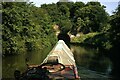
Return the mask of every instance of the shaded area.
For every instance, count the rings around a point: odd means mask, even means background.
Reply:
[[[70,48],[70,38],[68,34],[66,33],[61,33],[57,36],[58,38],[58,40],[62,40],[66,43],[69,48]]]
[[[119,50],[120,46],[119,43],[116,44],[112,46],[113,47],[108,50],[105,49],[105,47],[99,46],[100,45],[102,44],[99,44],[99,41],[98,42],[98,46],[95,45],[96,46],[92,45],[92,43],[87,44],[79,43],[80,44],[76,43],[72,43],[73,46],[74,44],[74,48],[76,46],[74,53],[76,61],[78,65],[88,69],[88,70],[91,69],[89,70],[100,72],[100,74],[102,73],[103,75],[107,75],[106,74],[110,76],[107,78],[111,78],[108,80],[119,80],[120,73],[119,75],[120,69],[120,57]],[[86,75],[87,73],[88,75],[87,76],[91,76],[89,74],[90,73],[85,71],[87,69],[84,69],[81,71],[80,72],[81,75],[86,76]],[[106,37],[104,40],[104,37],[102,41],[104,41],[102,42],[107,41]],[[96,39],[100,39],[98,38],[93,38]],[[79,53],[79,55],[77,54],[75,53]],[[83,78],[83,80],[84,80],[84,76]],[[78,47],[78,51],[77,49]],[[92,50],[89,50],[90,49]],[[101,43],[101,41],[100,42]]]
[[[93,68],[98,66],[102,68],[105,67],[101,65],[101,67],[98,63],[98,61],[100,61],[105,60],[100,57],[106,57],[110,59],[111,63],[111,72],[108,74],[112,76],[112,79],[117,80],[119,79],[120,73],[119,75],[120,69],[120,56],[119,51],[120,47],[119,43],[120,44],[119,38],[120,38],[117,32],[114,32],[114,34],[112,33],[104,33],[98,34],[93,37],[92,37],[85,39],[83,43],[78,43],[80,44],[76,43],[71,43],[73,44],[77,44],[79,47],[79,45],[84,46],[93,47],[91,48],[97,49],[100,53],[96,55],[98,56],[92,58],[97,60],[95,60],[90,64],[94,64],[89,67],[93,70],[96,70]],[[102,52],[100,51],[104,51],[104,53]],[[95,64],[97,65],[94,65]]]
[[[120,47],[119,43],[115,45],[110,51],[110,55],[109,55],[113,65],[112,66],[112,70],[111,75],[113,76],[114,80],[118,80],[120,76],[120,55],[119,51]]]
[[[10,56],[6,57],[3,57],[2,60],[2,78],[6,80],[7,78],[7,80],[11,78],[15,78],[14,77],[14,72],[16,69],[22,71],[20,72],[24,72],[26,69],[27,68],[26,63],[29,64],[40,64],[44,59],[47,55],[48,53],[51,49],[51,47],[49,47],[45,49],[40,51],[39,49],[39,51],[29,52],[28,53],[26,52],[22,54],[14,56],[8,57]],[[12,80],[14,79],[10,79]]]
[[[73,45],[72,43],[71,48],[72,52],[73,50],[74,55],[77,65],[79,74],[82,79],[83,80],[94,80],[92,79],[97,80],[110,80],[108,79],[112,77],[108,74],[111,72],[112,67],[112,63],[109,58],[110,57],[104,56],[104,51],[99,51],[95,48],[88,46],[90,47],[83,45],[77,45],[79,44],[75,45],[75,44]]]
[[[80,45],[72,45],[71,48],[71,50],[74,50],[74,58],[75,58],[78,69],[79,74],[82,79],[83,80],[88,80],[86,79],[90,80],[91,78],[91,80],[96,78],[96,80],[100,80],[97,78],[103,76],[101,77],[105,78],[107,77],[102,77],[105,76],[107,75],[104,73],[104,71],[105,73],[107,68],[108,70],[109,60],[107,61],[106,62],[107,58],[101,57],[99,58],[101,59],[93,58],[94,57],[98,54],[95,54],[96,50],[95,49],[90,47],[86,48],[82,46],[80,48]],[[4,70],[3,74],[3,78],[12,78],[14,77],[14,72],[16,68],[22,72],[24,72],[26,69],[26,65],[25,60],[27,57],[27,62],[30,64],[40,64],[44,59],[51,49],[50,47],[47,49],[43,49],[45,50],[35,52],[31,52],[16,56],[3,58],[3,72]],[[99,65],[98,64],[103,66],[103,68],[102,68],[98,66],[94,66],[94,70],[96,70],[97,71],[93,71],[93,68],[92,70],[89,66],[95,65]],[[103,73],[105,74],[99,75],[102,73]],[[93,62],[96,61],[96,63]],[[10,79],[12,80],[14,79]],[[93,63],[95,64],[92,64]],[[105,65],[107,66],[104,66]]]
[[[106,75],[99,73],[95,71],[90,70],[83,67],[78,67],[80,78],[82,80],[108,80],[112,79],[112,78]]]

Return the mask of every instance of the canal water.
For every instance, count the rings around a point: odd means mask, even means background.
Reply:
[[[87,46],[88,47],[81,45],[71,45],[71,50],[74,54],[75,59],[78,69],[79,74],[82,79],[83,80],[94,80],[92,79],[97,80],[109,80],[111,79],[110,75],[109,75],[112,69],[112,63],[108,57],[107,58],[106,54],[109,54],[104,52],[105,51],[100,51],[97,49],[93,47]]]
[[[71,47],[71,51],[75,54],[74,55],[78,69],[78,70],[80,77],[84,79],[85,78],[106,78],[106,76],[110,73],[111,69],[111,65],[112,65],[109,59],[110,58],[108,58],[98,51],[99,50],[91,47],[86,47],[79,45],[73,45],[73,44],[69,47]],[[44,59],[52,48],[52,47],[50,48],[46,48],[43,50],[38,51],[34,52],[21,53],[20,55],[11,56],[5,57],[2,58],[2,77],[5,78],[13,78],[14,76],[14,71],[17,69],[21,71],[22,72],[24,72],[25,71],[27,67],[26,68],[26,63],[31,64],[40,64]]]

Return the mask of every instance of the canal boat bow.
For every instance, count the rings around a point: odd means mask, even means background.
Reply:
[[[22,78],[24,78],[25,76],[26,79],[31,78],[34,80],[34,79],[33,78],[33,77],[36,78],[35,80],[37,79],[38,80],[40,79],[37,78],[41,78],[40,80],[42,80],[42,79],[46,80],[57,79],[64,80],[66,79],[79,80],[80,78],[78,74],[78,72],[74,57],[73,53],[71,51],[68,47],[63,40],[59,40],[54,47],[43,61],[40,65],[27,65],[28,68],[25,73],[22,74]],[[36,74],[37,72],[37,76]]]

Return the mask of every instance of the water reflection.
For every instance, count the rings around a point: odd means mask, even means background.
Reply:
[[[43,50],[36,51],[34,52],[35,51],[31,52],[22,53],[19,55],[11,56],[3,57],[2,60],[2,78],[14,78],[14,71],[17,69],[21,71],[22,72],[24,72],[26,69],[27,68],[26,63],[31,64],[40,64],[49,52],[52,48],[50,47],[48,48],[47,48]]]
[[[91,78],[96,78],[96,77],[98,78],[98,74],[94,74],[94,70],[95,71],[99,73],[109,74],[109,73],[111,70],[111,63],[109,59],[109,58],[106,57],[102,54],[98,52],[99,51],[95,49],[90,47],[86,47],[78,45],[71,45],[71,50],[73,51],[76,62],[77,66],[78,64],[78,69],[81,77],[86,78],[86,77]],[[50,51],[52,48],[53,47],[49,47],[45,49],[40,51],[32,52],[23,53],[20,55],[13,56],[3,57],[2,72],[3,79],[4,78],[13,78],[14,76],[14,72],[16,68],[23,72],[27,69],[26,63],[31,64],[40,64],[44,59]],[[99,75],[100,78],[102,76],[100,75]],[[90,71],[91,70],[93,71]]]
[[[102,51],[100,52],[96,49],[94,48],[82,46],[78,45],[80,46],[76,45],[71,45],[71,50],[73,51],[75,59],[76,59],[76,62],[79,67],[83,67],[89,70],[96,71],[98,73],[106,75],[110,75],[109,74],[111,71],[111,64],[112,66],[110,59],[104,55]],[[96,77],[95,75],[94,77]]]
[[[13,78],[14,74],[13,74],[16,69],[18,69],[22,71],[26,68],[25,64],[24,55],[23,53],[23,55],[13,56],[7,57],[3,57],[2,64],[2,77],[5,78]]]

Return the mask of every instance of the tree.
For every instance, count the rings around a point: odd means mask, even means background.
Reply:
[[[68,18],[70,17],[70,15],[69,8],[65,5],[60,5],[58,8],[58,9],[62,16],[64,16]]]
[[[119,56],[120,56],[119,52],[120,44],[120,5],[118,5],[118,9],[117,7],[116,12],[113,13],[115,14],[111,16],[111,20],[110,21],[111,27],[109,31],[109,33],[110,39],[109,39],[112,45],[112,48],[110,50],[110,58],[113,64],[112,70],[112,74],[114,78],[115,76],[115,80],[118,80],[120,75],[119,73],[120,69],[119,70],[120,65],[118,64],[120,64],[120,60]]]
[[[113,45],[115,45],[119,43],[120,43],[119,38],[120,40],[120,27],[119,29],[120,23],[119,24],[120,19],[120,4],[116,10],[117,11],[113,13],[115,14],[111,16],[111,18],[110,22],[111,26],[110,30],[109,30],[112,41]]]
[[[92,2],[91,4],[89,3],[86,4],[86,6],[77,10],[76,9],[75,15],[76,19],[79,17],[81,17],[81,20],[82,18],[85,22],[86,19],[89,19],[89,24],[88,22],[86,26],[83,27],[88,27],[89,25],[88,31],[91,32],[101,31],[103,25],[107,23],[107,14],[102,6],[100,6],[100,2],[98,5],[98,1],[96,5],[96,2]]]
[[[49,46],[53,45],[56,40],[55,41],[55,37],[54,33],[52,29],[52,24],[51,18],[45,10],[41,8],[36,7],[30,3],[23,2],[19,3],[4,2],[3,4],[2,2],[3,9],[2,14],[3,24],[2,22],[3,32],[2,36],[3,44],[3,55],[8,55],[17,54],[23,51],[30,51],[38,49],[40,49],[46,46]],[[52,36],[52,40],[51,38]]]
[[[76,11],[85,6],[86,5],[82,2],[76,2],[72,5],[74,6],[70,9],[70,16],[73,22],[76,22],[77,15],[76,17],[75,13]]]

